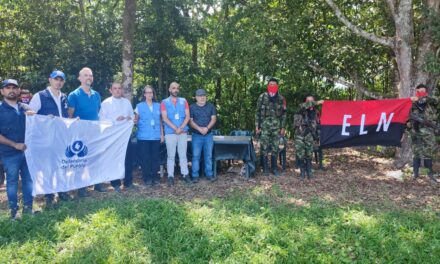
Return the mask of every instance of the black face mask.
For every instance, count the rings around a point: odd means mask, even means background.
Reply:
[[[307,112],[308,119],[313,120],[315,120],[316,116],[316,112],[314,108],[310,108],[306,110]]]
[[[425,109],[426,105],[426,101],[422,102],[418,102],[420,101],[416,102],[417,107],[422,111]]]
[[[273,103],[276,102],[276,99],[278,95],[278,93],[276,93],[275,96],[271,97],[273,96],[269,96],[269,101]]]

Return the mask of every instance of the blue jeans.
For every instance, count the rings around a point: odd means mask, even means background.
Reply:
[[[202,150],[204,155],[204,160],[205,176],[209,178],[209,177],[213,177],[212,157],[214,142],[212,133],[204,135],[193,133],[192,136],[192,178],[199,178],[200,163],[200,159]]]
[[[19,153],[11,156],[7,156],[2,158],[3,163],[6,174],[6,181],[7,185],[6,189],[7,193],[9,208],[12,209],[18,209],[18,189],[19,175],[21,175],[22,184],[23,202],[24,206],[32,207],[33,202],[32,189],[33,191],[32,181],[25,157],[24,153]]]

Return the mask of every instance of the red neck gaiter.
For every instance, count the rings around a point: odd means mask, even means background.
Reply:
[[[278,90],[278,85],[276,84],[271,84],[267,86],[267,89],[269,96],[273,97],[277,94]]]
[[[416,96],[419,97],[424,97],[428,96],[428,93],[426,92],[416,92]]]

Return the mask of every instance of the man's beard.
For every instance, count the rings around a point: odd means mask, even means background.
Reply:
[[[5,96],[6,99],[11,100],[18,100],[19,96],[17,93],[14,93],[12,92]]]

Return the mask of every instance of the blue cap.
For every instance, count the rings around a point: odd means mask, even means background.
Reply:
[[[56,77],[61,77],[64,81],[65,79],[65,75],[62,71],[56,70],[52,72],[49,77],[53,79],[58,78]]]
[[[2,84],[2,88],[7,86],[9,85],[13,85],[17,87],[18,87],[18,83],[17,80],[13,79],[7,79],[3,81]]]
[[[206,91],[203,89],[200,89],[196,90],[196,96],[206,96]]]

